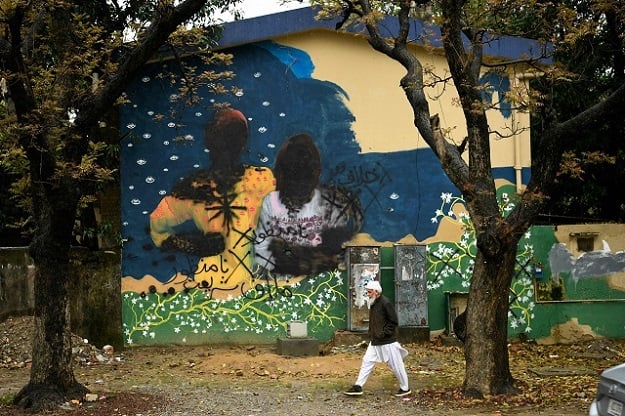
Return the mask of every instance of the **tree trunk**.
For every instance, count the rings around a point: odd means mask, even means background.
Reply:
[[[507,394],[517,392],[513,385],[514,381],[510,372],[507,345],[507,318],[509,307],[509,289],[514,270],[517,248],[516,243],[510,244],[507,240],[505,245],[498,250],[499,256],[491,258],[487,258],[482,251],[478,250],[467,306],[465,351],[466,369],[464,385],[465,394],[470,397],[482,398],[484,394]]]
[[[87,389],[77,382],[73,374],[71,336],[69,329],[68,286],[70,243],[77,204],[67,188],[65,192],[56,190],[45,203],[39,198],[35,198],[40,227],[30,247],[30,252],[36,268],[34,291],[35,302],[34,317],[35,322],[30,380],[15,397],[14,402],[18,406],[38,411],[55,408],[59,404],[73,399],[82,400]]]

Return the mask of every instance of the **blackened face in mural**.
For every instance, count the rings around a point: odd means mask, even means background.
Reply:
[[[289,211],[297,212],[305,204],[311,200],[315,189],[318,185],[321,171],[321,164],[319,152],[310,136],[305,134],[301,134],[292,137],[286,140],[278,153],[274,173],[276,180],[276,189],[280,192],[279,196],[281,201]]]
[[[233,109],[224,109],[217,112],[212,122],[206,126],[204,133],[205,146],[210,151],[209,155],[211,162],[210,170],[225,173],[235,173],[242,169],[241,155],[247,143],[248,137],[248,126],[246,118],[240,111]]]

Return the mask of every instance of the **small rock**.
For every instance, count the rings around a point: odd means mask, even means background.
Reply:
[[[102,347],[102,350],[106,355],[111,356],[114,354],[114,347],[110,345],[107,344]]]
[[[98,395],[97,394],[89,393],[85,395],[85,401],[88,402],[93,402],[97,401],[98,397]]]

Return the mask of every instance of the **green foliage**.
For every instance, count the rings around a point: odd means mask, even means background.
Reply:
[[[7,394],[1,397],[0,398],[0,403],[4,405],[10,405],[12,404],[15,397],[15,394]]]
[[[109,184],[118,181],[119,148],[115,117],[115,105],[126,101],[122,90],[144,61],[156,58],[171,61],[168,72],[161,76],[180,88],[176,105],[195,104],[201,99],[197,88],[209,85],[213,91],[225,91],[219,80],[234,77],[232,73],[201,72],[195,67],[184,64],[182,58],[192,51],[205,62],[229,64],[231,56],[212,52],[222,31],[219,27],[209,25],[214,15],[236,4],[239,0],[216,0],[193,4],[197,11],[179,22],[186,24],[160,38],[154,29],[160,22],[174,16],[174,3],[158,1],[131,1],[120,4],[105,2],[50,2],[41,0],[25,3],[6,0],[0,2],[0,15],[4,36],[0,36],[0,58],[3,64],[0,70],[0,175],[3,199],[0,203],[3,227],[18,227],[29,237],[34,232],[40,210],[33,210],[33,203],[41,207],[57,203],[33,200],[33,196],[47,198],[52,190],[65,187],[69,190],[64,201],[83,201],[78,208],[84,211],[97,192]]]

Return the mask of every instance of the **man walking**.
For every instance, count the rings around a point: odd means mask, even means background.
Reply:
[[[395,397],[402,397],[411,394],[403,359],[409,352],[396,341],[396,330],[398,323],[397,314],[391,301],[386,297],[382,295],[382,288],[378,281],[373,280],[366,283],[365,287],[369,309],[369,327],[368,331],[370,342],[363,357],[359,374],[355,384],[343,394],[351,396],[358,396],[363,394],[362,388],[373,370],[377,362],[385,362],[393,372],[399,383],[399,390],[395,393]]]

